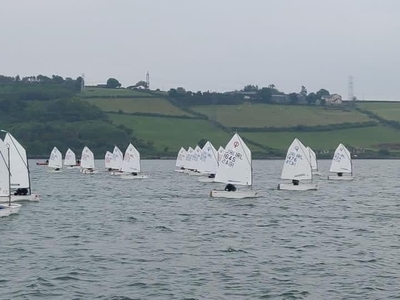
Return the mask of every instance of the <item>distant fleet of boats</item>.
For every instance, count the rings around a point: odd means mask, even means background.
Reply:
[[[252,189],[253,174],[251,150],[247,146],[240,136],[236,133],[223,149],[222,145],[217,152],[214,146],[208,141],[201,149],[198,145],[194,149],[190,146],[187,150],[181,148],[177,156],[176,162],[177,172],[183,173],[191,175],[201,176],[198,181],[206,183],[216,182],[226,184],[225,190],[211,190],[209,196],[219,198],[231,198],[235,199],[246,198],[253,198],[258,197],[258,193]],[[299,139],[295,138],[291,145],[289,146],[283,166],[281,175],[282,183],[278,184],[278,190],[293,190],[298,191],[317,190],[317,185],[313,181],[313,177],[323,175],[319,172],[316,153],[310,147],[306,147]],[[352,161],[350,153],[343,144],[340,144],[335,151],[330,168],[331,175],[327,176],[329,180],[354,180],[353,174]],[[236,189],[236,185],[248,187],[241,190]]]
[[[235,133],[225,147],[220,146],[218,150],[208,141],[201,149],[198,145],[194,149],[190,147],[186,150],[182,147],[177,155],[175,171],[192,176],[199,176],[197,181],[205,183],[222,183],[227,184],[223,190],[211,189],[209,195],[214,198],[230,198],[237,199],[258,197],[258,192],[252,189],[253,181],[252,153],[239,134]],[[21,207],[18,201],[40,201],[40,195],[32,193],[30,173],[26,150],[9,132],[2,131],[6,133],[4,140],[0,140],[0,217],[18,213]],[[281,175],[282,182],[278,186],[278,190],[293,190],[297,191],[316,190],[318,185],[313,182],[314,176],[320,176],[316,154],[310,147],[306,147],[299,139],[295,138],[289,147],[284,162]],[[141,167],[140,152],[130,143],[124,153],[115,145],[113,152],[107,151],[104,160],[104,167],[111,175],[126,179],[144,179],[149,177],[142,173]],[[37,162],[38,165],[48,165],[48,172],[62,172],[63,168],[78,169],[84,174],[96,174],[94,154],[86,145],[81,152],[81,160],[77,160],[74,152],[68,148],[63,163],[62,154],[55,146],[51,151],[49,159],[44,162]],[[343,144],[339,144],[334,154],[330,168],[328,180],[354,180],[352,162],[350,153]],[[243,186],[239,190],[237,186]]]

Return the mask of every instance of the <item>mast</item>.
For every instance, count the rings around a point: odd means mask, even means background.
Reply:
[[[10,162],[10,146],[7,142],[7,146],[8,158],[8,164],[7,169],[8,167],[9,184],[9,189],[8,193],[9,201],[9,206],[11,206],[11,179]]]

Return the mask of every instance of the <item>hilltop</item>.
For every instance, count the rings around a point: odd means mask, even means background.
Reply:
[[[31,157],[47,157],[54,146],[58,147],[63,153],[70,147],[78,154],[85,145],[91,147],[97,158],[102,158],[107,150],[112,150],[115,144],[124,150],[130,141],[141,151],[143,157],[174,157],[181,146],[185,147],[192,146],[203,140],[209,140],[217,147],[225,144],[236,130],[247,142],[256,158],[283,157],[287,147],[296,136],[319,153],[319,157],[330,157],[339,142],[346,144],[359,157],[388,157],[399,156],[400,142],[400,103],[388,102],[353,102],[336,106],[330,106],[316,103],[316,95],[307,103],[300,105],[296,103],[271,103],[271,94],[261,91],[258,98],[251,98],[242,94],[194,93],[172,90],[168,92],[131,88],[86,87],[82,90],[81,78],[73,79],[56,76],[50,78],[41,75],[22,79],[0,76],[0,127],[10,132],[25,145]]]

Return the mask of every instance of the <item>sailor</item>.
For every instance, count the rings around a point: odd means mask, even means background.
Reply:
[[[337,177],[342,177],[343,173],[341,172],[336,174],[339,176]]]
[[[49,160],[46,160],[47,165],[49,162]]]
[[[210,178],[215,178],[215,174],[211,174],[207,177]]]
[[[232,191],[236,191],[236,187],[232,184],[227,184],[225,188],[225,191],[231,192]]]
[[[137,173],[136,172],[132,172],[133,177],[134,176],[137,176]]]
[[[292,181],[293,185],[299,185],[299,180],[297,180],[293,179]]]
[[[60,171],[60,168],[56,168],[55,171]]]
[[[14,195],[27,195],[28,191],[28,189],[26,188],[18,188],[16,192],[15,191]]]

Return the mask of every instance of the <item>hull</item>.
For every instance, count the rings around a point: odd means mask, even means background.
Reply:
[[[299,185],[287,184],[279,184],[278,186],[278,190],[285,190],[302,191],[313,190],[317,190],[317,185],[315,184],[302,184],[300,183]]]
[[[207,183],[211,183],[215,182],[215,180],[214,182],[215,178],[201,177],[203,178],[198,178],[199,183],[200,182]]]
[[[11,213],[11,208],[10,210],[7,206],[1,205],[0,206],[0,217],[6,217],[10,215]]]
[[[344,181],[350,181],[354,180],[354,177],[352,176],[342,176],[340,177],[336,175],[329,175],[327,179],[329,180]]]
[[[182,173],[184,173],[186,171],[182,169],[176,169],[175,172]]]
[[[120,171],[112,171],[111,170],[110,175],[115,176],[119,176],[124,175],[124,173]]]
[[[252,198],[256,198],[258,197],[258,193],[251,190],[247,191],[230,191],[232,192],[224,191],[212,190],[210,193],[210,197],[215,198],[222,198],[235,199]]]
[[[18,202],[29,201],[33,201],[35,202],[40,201],[40,195],[36,194],[32,194],[30,195],[12,195],[11,198],[11,202]],[[4,197],[4,199],[0,198],[0,203],[7,203],[9,202],[8,198]]]
[[[149,177],[145,175],[136,175],[136,176],[129,174],[124,174],[119,177],[123,179],[128,179],[132,180],[137,179],[145,179]]]
[[[46,162],[36,162],[36,165],[48,165],[48,163]]]
[[[313,171],[312,175],[313,174],[315,176],[322,176],[323,174],[322,173],[317,171]]]
[[[78,169],[81,167],[78,165],[74,165],[76,166],[67,166],[67,169]]]
[[[47,173],[61,173],[62,171],[62,169],[59,170],[51,169],[46,170],[49,172]]]
[[[19,211],[21,207],[21,205],[19,204],[13,204],[9,205],[7,204],[4,204],[0,205],[0,207],[3,209],[0,209],[0,211],[2,210],[6,210],[10,213],[8,214],[17,214]]]
[[[84,174],[96,174],[99,172],[95,170],[91,171],[87,170],[89,169],[83,169],[82,172]]]
[[[190,176],[205,176],[209,174],[202,173],[191,171],[188,173]]]

